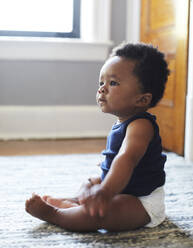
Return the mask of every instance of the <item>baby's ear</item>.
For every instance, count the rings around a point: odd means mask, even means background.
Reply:
[[[152,94],[150,93],[145,93],[141,95],[137,101],[137,105],[140,107],[146,107],[150,105],[152,98]]]

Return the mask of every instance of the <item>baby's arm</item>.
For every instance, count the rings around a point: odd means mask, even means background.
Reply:
[[[123,190],[128,183],[132,175],[133,171],[135,167],[138,163],[145,153],[149,144],[152,139],[154,134],[154,130],[151,122],[145,119],[137,119],[128,126],[125,137],[119,152],[112,162],[111,168],[103,181],[100,185],[93,186],[90,190],[90,195],[80,200],[85,204],[85,207],[90,214],[94,216],[99,214],[101,216],[105,215],[112,198]]]

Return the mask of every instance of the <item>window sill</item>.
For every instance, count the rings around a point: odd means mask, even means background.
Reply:
[[[112,41],[98,42],[99,41],[93,42],[89,42],[79,39],[42,38],[31,38],[16,37],[18,38],[13,37],[9,38],[10,37],[0,37],[0,60],[44,60],[48,61],[52,60],[67,61],[103,61],[108,57],[109,48],[112,44]]]

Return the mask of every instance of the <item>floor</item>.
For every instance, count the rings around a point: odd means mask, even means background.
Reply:
[[[127,247],[172,248],[193,248],[193,195],[192,191],[193,187],[193,166],[187,163],[183,158],[173,154],[168,154],[168,158],[166,166],[167,179],[165,188],[166,194],[166,207],[167,219],[163,224],[154,229],[144,228],[132,232],[114,233],[70,233],[64,230],[42,222],[26,214],[24,207],[25,200],[30,196],[32,192],[36,192],[41,195],[49,192],[49,194],[59,196],[65,195],[69,196],[79,188],[80,184],[90,176],[99,173],[100,168],[96,166],[101,159],[98,154],[82,154],[85,153],[98,153],[105,148],[106,139],[75,139],[71,140],[45,140],[15,141],[0,141],[0,163],[1,167],[0,180],[1,184],[0,191],[1,198],[0,211],[0,216],[4,221],[0,223],[0,237],[1,243],[0,247],[9,248],[34,247],[52,247],[56,248],[81,247],[88,248],[95,247],[99,248],[103,247],[112,248],[118,247],[123,248]],[[27,155],[39,155],[37,156],[25,156]],[[73,179],[76,174],[76,180]]]
[[[23,155],[56,154],[65,154],[88,153],[99,153],[105,148],[106,140],[106,139],[99,138],[97,139],[81,139],[47,140],[30,140],[24,141],[20,140],[14,141],[0,141],[0,156],[8,156]]]
[[[55,154],[53,155],[21,156],[0,156],[0,166],[1,170],[0,177],[0,220],[0,247],[7,248],[46,248],[50,247],[55,248],[67,248],[71,247],[84,248],[129,248],[193,248],[193,166],[185,162],[183,158],[173,154],[168,154],[166,169],[167,178],[165,187],[166,197],[166,211],[167,217],[163,224],[155,228],[143,228],[129,232],[113,233],[108,233],[103,231],[91,233],[72,233],[41,221],[24,212],[25,200],[29,198],[33,192],[43,195],[48,194],[58,197],[67,197],[75,194],[78,190],[82,182],[86,181],[91,176],[96,176],[101,174],[100,168],[96,166],[101,160],[100,154]],[[97,142],[84,140],[81,149],[86,146],[88,152],[88,147],[95,146]],[[17,151],[22,148],[31,147],[31,142],[27,143],[17,143]],[[34,145],[38,152],[44,147],[44,152],[46,147],[44,141],[40,146],[37,141]],[[77,142],[67,143],[67,147],[71,146],[73,151],[80,151],[75,149]],[[7,147],[10,154],[9,143],[4,143]],[[62,148],[66,151],[64,146],[61,145]],[[34,149],[30,148],[31,153]],[[55,152],[59,151],[54,149]],[[14,148],[14,154],[16,153]]]

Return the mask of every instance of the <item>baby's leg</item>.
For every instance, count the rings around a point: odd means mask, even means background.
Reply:
[[[76,198],[54,198],[50,196],[45,195],[45,196],[42,197],[42,199],[51,205],[58,208],[67,208],[79,206],[78,199]]]
[[[31,214],[31,215],[40,219],[59,226],[65,229],[73,231],[95,231],[102,228],[112,231],[117,231],[132,230],[144,226],[150,222],[150,218],[140,201],[135,197],[128,195],[118,195],[113,198],[110,205],[108,212],[106,216],[102,218],[98,216],[92,217],[86,212],[83,204],[77,207],[64,209],[59,209],[51,206],[40,197],[35,194],[32,198],[26,201],[26,211]]]
[[[54,224],[68,230],[75,231],[96,231],[98,228],[98,224],[95,220],[95,218],[91,218],[88,214],[87,215],[83,206],[74,207],[65,209],[60,209],[48,204],[48,203],[43,200],[40,196],[33,194],[33,195],[30,199],[26,201],[26,211],[33,216],[49,223]],[[73,210],[77,209],[77,211]]]

